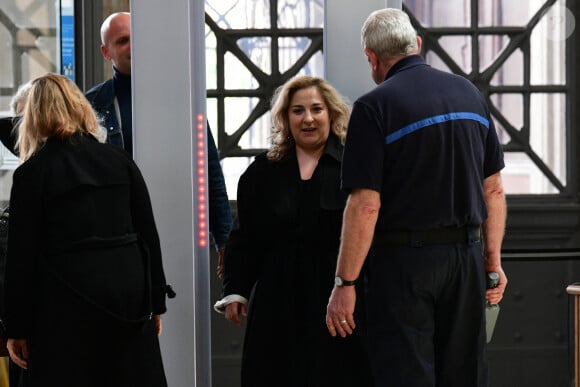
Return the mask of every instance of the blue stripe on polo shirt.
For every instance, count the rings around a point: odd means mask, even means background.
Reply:
[[[460,120],[464,119],[477,121],[484,125],[487,128],[489,128],[489,121],[480,115],[469,112],[457,112],[453,113],[448,113],[431,117],[415,122],[400,129],[386,136],[385,140],[386,144],[392,143],[409,134],[426,127],[432,125],[454,120]]]

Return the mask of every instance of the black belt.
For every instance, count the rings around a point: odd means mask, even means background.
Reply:
[[[428,245],[442,244],[463,243],[469,244],[477,242],[481,240],[481,228],[478,226],[466,226],[462,227],[448,227],[419,231],[392,231],[379,233],[374,236],[374,244],[378,246],[393,245],[417,247]]]

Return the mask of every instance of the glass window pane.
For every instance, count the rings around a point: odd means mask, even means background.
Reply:
[[[499,35],[485,35],[479,37],[479,70],[483,71],[495,62],[507,46],[509,42],[509,38],[507,36]]]
[[[490,84],[494,86],[511,85],[523,86],[523,65],[523,55],[521,50],[517,48],[498,69],[494,74],[490,82]]]
[[[278,28],[307,28],[309,27],[322,28],[324,23],[324,0],[285,0],[287,1],[278,0]]]
[[[206,68],[206,89],[217,89],[217,41],[215,35],[207,25],[205,27],[205,44],[206,48],[205,52]]]
[[[32,50],[29,52],[32,59],[40,65],[44,69],[49,71],[56,72],[57,70],[57,64],[55,58],[57,58],[58,53],[57,48],[59,44],[55,36],[39,36],[36,40],[36,44],[39,50]]]
[[[271,72],[271,37],[252,37],[250,38],[245,38],[239,39],[237,43],[240,48],[261,71],[270,74]]]
[[[493,119],[496,129],[500,143],[505,146],[507,144],[511,141],[511,137],[502,124],[494,117]]]
[[[225,132],[230,135],[235,133],[241,126],[251,110],[254,108],[257,101],[253,102],[251,98],[225,98],[224,102],[225,122]]]
[[[526,26],[529,21],[540,9],[547,0],[530,0],[524,1],[502,0],[494,1],[479,1],[479,26],[485,27],[492,26]]]
[[[244,123],[251,112],[256,108],[259,101],[258,98],[241,97],[239,98],[226,98],[224,104],[226,133],[231,135],[237,131]],[[270,142],[270,130],[271,126],[270,113],[268,112],[257,119],[242,136],[238,144],[243,149],[258,149],[269,148]]]
[[[2,42],[2,55],[0,55],[0,88],[11,88],[16,90],[17,86],[15,78],[13,63],[14,63],[13,57],[17,53],[10,49],[13,45],[13,39],[8,30],[4,25],[0,24],[0,42]],[[0,112],[9,110],[8,107],[11,96],[7,96],[5,101],[0,99]]]
[[[506,167],[502,171],[502,180],[505,191],[510,194],[555,194],[559,193],[557,189],[537,167],[535,163],[531,160],[527,154],[520,152],[509,152],[504,155]]]
[[[493,105],[501,114],[509,126],[517,130],[521,130],[524,124],[523,119],[524,114],[523,109],[523,95],[514,93],[498,93],[489,97]],[[504,125],[499,124],[501,128]]]
[[[9,115],[10,113],[9,105],[12,98],[11,94],[10,96],[0,96],[0,106],[3,107],[3,110],[0,110],[0,117],[3,117]]]
[[[560,181],[564,186],[566,183],[566,157],[567,153],[566,140],[566,110],[565,103],[566,99],[564,94],[535,93],[531,96],[530,105],[530,146],[538,155]]]
[[[230,158],[226,158],[221,161],[222,168],[224,175],[228,197],[229,200],[237,200],[237,188],[238,182],[240,177],[253,160],[253,157],[232,157]]]
[[[557,42],[563,42],[571,35],[575,28],[575,18],[573,14],[569,9],[565,7],[565,0],[557,0],[542,17],[540,21],[537,25],[534,30],[539,32],[545,40],[546,39]]]
[[[426,63],[427,63],[431,66],[437,69],[448,72],[451,72],[450,68],[447,65],[434,51],[428,51],[426,54],[425,59]]]
[[[271,135],[271,114],[268,112],[256,120],[248,130],[244,133],[239,142],[242,149],[252,149],[261,148],[265,149],[270,147],[271,143],[270,137]]]
[[[464,27],[470,25],[471,9],[470,1],[458,0],[434,1],[430,0],[405,0],[404,4],[408,7],[418,20],[423,27]]]
[[[551,20],[548,12],[534,29],[530,38],[530,47],[532,60],[530,64],[531,78],[531,83],[537,85],[544,85],[548,84],[557,85],[564,85],[566,81],[566,71],[565,60],[566,42],[565,38],[559,39],[555,39],[553,32],[558,25],[547,21]]]
[[[278,38],[279,46],[279,69],[280,73],[284,73],[290,69],[304,54],[309,48],[312,42],[310,39],[298,37],[296,38]],[[303,69],[300,73],[311,75],[317,75],[319,76],[323,74],[323,61],[322,52],[317,52],[314,57],[310,59],[307,65]]]
[[[241,1],[239,0],[205,0],[205,11],[218,25],[221,29],[239,29],[262,28],[270,28],[269,1],[267,0]]]
[[[207,98],[206,103],[206,113],[207,117],[216,145],[219,151],[218,129],[217,108],[217,98]]]
[[[439,43],[444,50],[465,73],[470,73],[472,70],[471,54],[472,48],[470,36],[447,36],[444,36],[439,39]]]
[[[29,0],[3,0],[1,8],[8,18],[11,21],[19,28],[56,28],[57,13],[54,0],[38,0],[33,2]]]
[[[257,81],[244,64],[236,57],[231,52],[227,52],[224,59],[225,84],[225,88],[230,90],[247,89],[256,89],[259,85]]]
[[[324,70],[324,58],[322,53],[323,52],[319,51],[312,56],[304,67],[300,70],[298,74],[304,75],[319,76],[323,76]]]
[[[57,8],[54,0],[36,1],[32,7],[29,1],[13,0],[5,0],[0,4],[0,9],[5,16],[0,22],[0,42],[2,42],[2,55],[0,55],[0,87],[5,90],[2,94],[5,98],[0,106],[0,112],[8,112],[10,99],[20,85],[35,77],[43,74],[48,71],[55,71],[57,62],[57,46],[58,42],[56,37],[57,25]]]

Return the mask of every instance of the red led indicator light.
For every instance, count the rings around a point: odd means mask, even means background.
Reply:
[[[208,245],[206,227],[207,229],[206,216],[205,212],[206,210],[206,204],[207,198],[205,194],[206,173],[205,164],[205,143],[206,139],[205,130],[205,116],[202,114],[196,114],[197,122],[197,133],[196,137],[197,139],[196,143],[197,149],[197,163],[198,167],[197,171],[198,193],[198,245],[204,247]]]

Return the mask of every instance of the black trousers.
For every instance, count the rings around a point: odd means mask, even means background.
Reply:
[[[9,362],[9,387],[26,387],[26,377],[25,370],[21,368],[15,363],[10,359]]]
[[[369,355],[376,387],[395,387],[485,387],[488,383],[485,347],[485,278],[481,240],[478,236],[461,242],[438,244],[424,244],[420,243],[376,245],[371,250],[365,268],[365,283]]]

